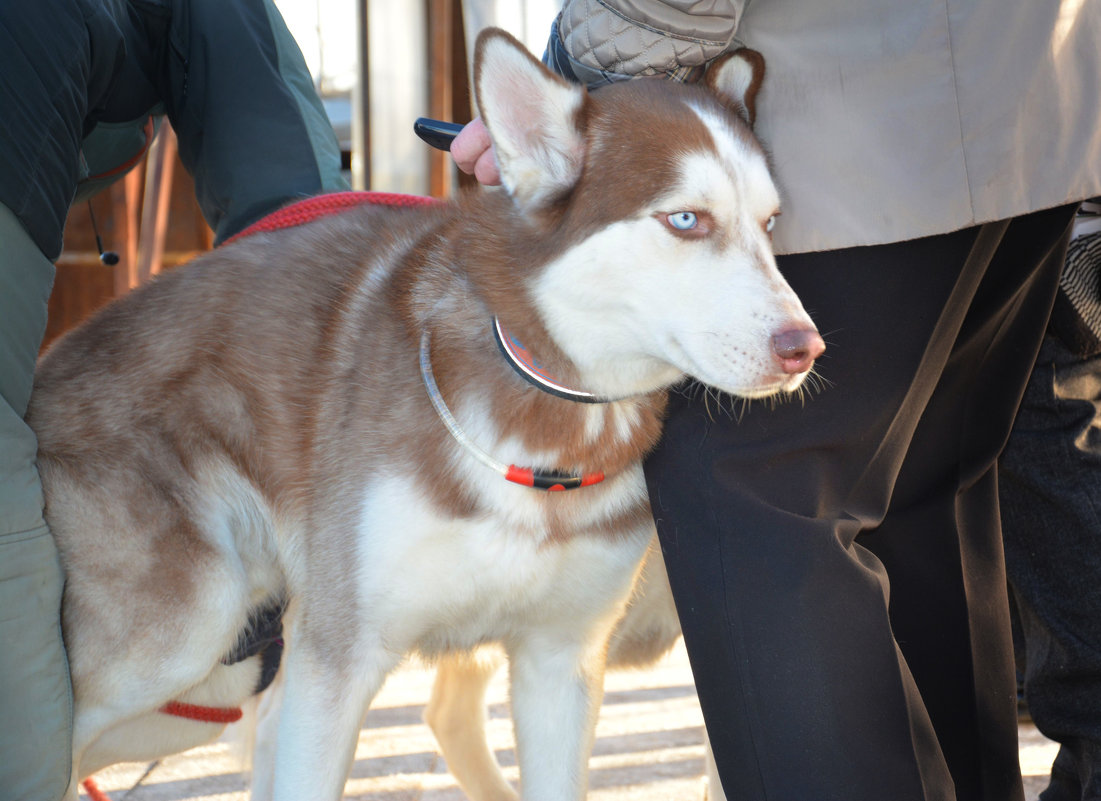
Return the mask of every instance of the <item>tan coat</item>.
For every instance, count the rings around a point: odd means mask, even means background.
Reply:
[[[775,232],[778,252],[805,252],[906,240],[1013,216],[1101,194],[1101,0],[671,0],[566,0],[558,26],[566,49],[578,62],[612,72],[632,75],[698,64],[739,43],[761,51],[767,62],[767,75],[758,104],[758,133],[772,152],[785,210]]]

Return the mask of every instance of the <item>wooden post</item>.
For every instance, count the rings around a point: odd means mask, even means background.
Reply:
[[[137,285],[137,266],[141,200],[144,172],[143,168],[135,168],[126,174],[123,180],[112,185],[110,189],[112,201],[112,215],[116,228],[116,237],[123,243],[119,248],[120,262],[114,266],[114,293],[117,298]]]
[[[136,281],[139,285],[161,271],[166,237],[174,168],[177,152],[177,142],[175,134],[170,125],[165,120],[148,157],[145,179],[145,188],[142,206],[136,273]]]
[[[461,0],[427,0],[429,97],[430,116],[438,119],[466,124],[471,118],[469,83]],[[430,148],[429,153],[429,193],[436,197],[446,197],[455,190],[455,169],[448,154]]]
[[[455,17],[453,0],[427,0],[429,102],[430,116],[436,119],[451,121],[453,112],[452,93],[452,72],[454,67],[453,36]],[[446,197],[451,193],[452,164],[448,154],[430,147],[428,151],[429,165],[429,194],[435,197]]]

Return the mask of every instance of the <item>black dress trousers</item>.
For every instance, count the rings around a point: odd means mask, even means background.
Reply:
[[[1065,207],[905,243],[781,257],[780,266],[827,340],[814,392],[782,403],[719,406],[689,386],[675,394],[663,440],[646,465],[651,502],[712,746],[728,799],[780,801],[1012,801],[1023,797],[1017,758],[1015,684],[998,511],[996,467],[1043,335],[1058,282],[1074,207]]]

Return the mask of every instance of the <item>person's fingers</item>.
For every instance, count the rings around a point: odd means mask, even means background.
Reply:
[[[496,186],[501,184],[501,178],[492,147],[481,154],[475,165],[474,174],[476,179],[480,184],[488,186]]]
[[[459,169],[468,174],[472,174],[480,183],[488,185],[499,185],[500,178],[493,153],[490,137],[480,118],[476,118],[465,126],[452,142],[450,152]]]
[[[452,156],[461,171],[472,174],[478,159],[487,150],[492,146],[487,130],[479,117],[470,122],[466,124],[452,142],[450,149]]]

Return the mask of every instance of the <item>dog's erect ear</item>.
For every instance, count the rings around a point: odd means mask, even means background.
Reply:
[[[479,35],[475,49],[474,83],[479,111],[493,143],[503,184],[522,210],[530,211],[573,186],[581,173],[584,157],[584,140],[580,127],[581,111],[586,98],[585,89],[553,74],[531,55],[514,37],[499,29],[487,29]]]
[[[709,65],[705,78],[706,85],[732,106],[752,128],[755,121],[755,111],[756,97],[765,75],[765,64],[763,56],[759,52],[746,48],[741,48],[731,53],[721,56]]]

